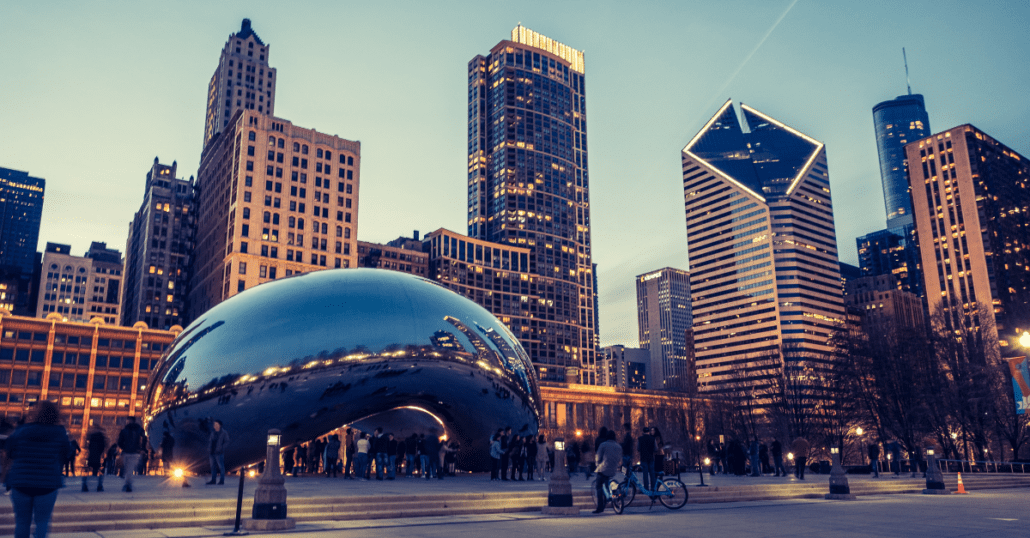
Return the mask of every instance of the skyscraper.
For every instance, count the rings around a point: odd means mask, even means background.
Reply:
[[[468,233],[471,238],[528,249],[530,279],[525,299],[538,298],[528,305],[528,325],[525,331],[514,331],[540,370],[542,380],[596,384],[594,284],[591,256],[584,65],[583,53],[519,25],[512,31],[510,40],[501,41],[485,56],[477,56],[468,63],[468,194]]]
[[[60,314],[63,321],[89,321],[94,318],[101,318],[108,324],[118,324],[120,317],[120,300],[123,266],[123,258],[119,251],[107,248],[106,243],[93,241],[84,257],[70,255],[71,246],[48,242],[45,249],[36,317],[44,317],[51,313]]]
[[[825,148],[822,143],[742,103],[743,127],[730,100],[726,102],[681,152],[690,268],[690,283],[698,388],[717,392],[750,373],[756,361],[784,363],[803,357],[826,357],[832,351],[826,342],[837,324],[844,322],[844,310]]]
[[[198,221],[188,304],[190,322],[212,307],[244,290],[277,278],[328,268],[356,267],[360,154],[360,143],[296,126],[286,120],[251,110],[239,110],[230,121],[229,126],[205,148],[196,180]]]
[[[243,19],[240,31],[230,35],[220,56],[218,66],[210,79],[208,91],[204,141],[205,147],[216,134],[227,127],[230,119],[237,110],[242,109],[251,110],[270,115],[274,113],[276,69],[269,66],[268,61],[270,46],[266,45],[252,28],[250,19]]]
[[[913,224],[911,198],[908,192],[908,167],[905,150],[905,144],[919,139],[930,133],[930,126],[922,95],[909,93],[892,100],[879,103],[873,109],[873,115],[887,218],[887,228],[894,228]]]
[[[636,276],[636,283],[638,318],[639,346],[650,352],[650,363],[648,383],[650,389],[691,390],[696,386],[696,378],[689,379],[691,351],[688,347],[688,336],[692,326],[689,272],[667,267]]]
[[[1030,330],[1030,206],[1030,161],[971,125],[967,124],[910,142],[906,147],[910,168],[911,189],[927,298],[931,315],[941,312],[946,327],[984,328],[997,335],[988,337],[988,341],[1000,341],[1003,355],[1027,352],[1014,343],[1022,331]],[[986,312],[976,309],[976,303],[987,306]]]
[[[44,197],[45,179],[30,176],[25,172],[0,167],[0,305],[19,315],[34,316],[37,304],[29,298],[35,296],[32,282],[34,270],[38,271],[36,254]]]
[[[856,240],[861,277],[890,276],[897,289],[914,294],[918,297],[924,297],[922,275],[919,262],[919,252],[916,241],[914,224],[907,224],[894,228],[889,228],[858,237]]]
[[[171,166],[161,165],[156,156],[152,168],[147,172],[143,202],[130,225],[126,248],[125,276],[122,309],[122,324],[129,327],[141,320],[151,328],[166,330],[175,325],[185,326],[186,312],[185,301],[188,291],[190,263],[196,229],[196,209],[194,205],[194,182],[192,177],[188,180],[175,177],[177,165],[174,161]]]

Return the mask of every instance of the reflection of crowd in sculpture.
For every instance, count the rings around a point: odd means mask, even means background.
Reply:
[[[339,434],[331,434],[284,448],[282,452],[282,463],[285,474],[295,476],[320,474],[327,477],[366,480],[393,480],[398,476],[443,479],[446,475],[454,476],[456,455],[460,447],[456,441],[449,441],[432,428],[429,433],[413,434],[405,438],[395,438],[394,433],[384,433],[382,428],[376,428],[371,434],[348,428],[342,441]]]

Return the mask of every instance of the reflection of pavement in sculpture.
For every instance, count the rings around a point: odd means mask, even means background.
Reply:
[[[146,396],[146,421],[149,438],[160,439],[166,429],[176,438],[176,454],[203,468],[211,420],[222,419],[233,440],[225,456],[229,468],[260,461],[264,455],[264,435],[270,427],[282,430],[282,446],[306,441],[352,421],[375,422],[374,415],[398,408],[417,408],[432,414],[445,424],[447,434],[462,445],[458,466],[481,469],[488,461],[488,437],[498,427],[510,425],[517,431],[536,432],[538,423],[539,389],[528,356],[504,325],[478,305],[425,279],[390,271],[352,269],[314,272],[264,284],[212,308],[177,338],[156,370]]]

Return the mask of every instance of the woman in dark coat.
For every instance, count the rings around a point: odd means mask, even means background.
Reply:
[[[63,485],[62,468],[71,456],[71,444],[65,428],[59,425],[59,412],[56,405],[48,401],[40,401],[35,405],[35,421],[19,426],[5,442],[11,466],[4,483],[10,489],[15,519],[15,534],[17,538],[28,537],[33,518],[37,524],[36,538],[46,537],[58,491]]]

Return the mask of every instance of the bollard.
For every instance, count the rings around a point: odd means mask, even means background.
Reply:
[[[927,455],[926,489],[921,492],[924,494],[933,494],[942,495],[951,493],[945,486],[943,480],[943,476],[936,461],[935,452],[933,448],[927,448]]]
[[[549,515],[580,515],[580,510],[573,505],[573,498],[568,474],[564,438],[559,438],[554,441],[555,451],[555,465],[549,482],[548,495],[548,505],[542,508],[542,513]]]
[[[832,447],[831,452],[832,466],[829,481],[830,492],[825,497],[825,499],[834,500],[856,500],[855,495],[851,494],[846,474],[840,462],[839,447]]]
[[[293,529],[296,525],[295,519],[287,517],[287,492],[284,485],[285,480],[280,470],[280,430],[273,429],[268,432],[265,469],[258,481],[251,518],[244,522],[244,527],[249,530],[260,530],[264,531]]]
[[[244,536],[249,535],[249,533],[241,529],[241,519],[242,503],[244,487],[244,483],[246,472],[245,468],[241,467],[239,470],[240,476],[236,509],[234,531],[223,533],[223,536]]]

